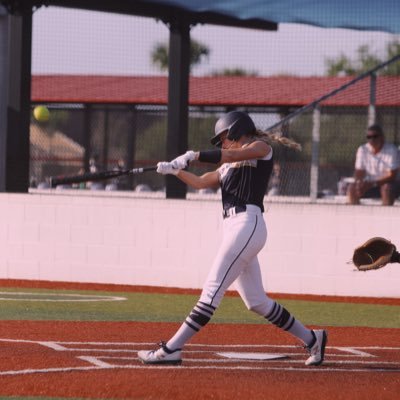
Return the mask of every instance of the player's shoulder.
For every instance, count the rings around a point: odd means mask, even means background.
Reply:
[[[273,153],[272,147],[265,140],[259,139],[255,139],[247,145],[257,148],[260,152],[265,154],[258,159],[262,160],[268,160],[272,158],[272,151]]]

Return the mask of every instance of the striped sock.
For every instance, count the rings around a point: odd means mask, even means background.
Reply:
[[[167,343],[167,347],[172,350],[177,349],[181,349],[189,339],[197,333],[203,327],[209,322],[215,310],[215,307],[209,305],[200,301],[199,301],[188,316],[184,322],[175,334]]]
[[[268,321],[280,328],[290,333],[294,336],[298,338],[302,341],[307,345],[311,343],[314,339],[312,331],[306,328],[301,322],[297,320],[281,305],[274,301],[273,305],[269,313],[265,317]]]

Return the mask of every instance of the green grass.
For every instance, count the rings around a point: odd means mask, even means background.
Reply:
[[[191,310],[198,299],[198,295],[174,294],[158,294],[123,292],[75,291],[68,290],[28,289],[8,288],[1,291],[39,293],[101,295],[126,297],[126,301],[104,302],[52,302],[19,300],[14,301],[0,300],[0,320],[55,320],[78,321],[144,321],[181,322]],[[279,299],[279,303],[283,305],[294,315],[305,324],[310,325],[335,326],[360,326],[394,328],[400,328],[400,306],[351,303],[286,300]],[[247,310],[239,297],[225,297],[211,322],[214,323],[267,323],[264,319]]]

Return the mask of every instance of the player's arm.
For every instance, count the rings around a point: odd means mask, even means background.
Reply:
[[[241,161],[253,159],[260,159],[266,157],[271,151],[271,147],[266,143],[262,141],[255,141],[244,147],[232,149],[222,149],[221,159],[221,163]]]
[[[163,165],[159,166],[157,171],[161,173],[173,173],[180,179],[189,185],[197,189],[201,188],[216,187],[219,181],[218,171],[216,171],[200,176],[188,173],[187,171],[177,172],[177,170],[183,170],[191,161],[196,160],[207,163],[218,164],[255,159],[265,158],[272,150],[268,144],[262,141],[255,141],[241,148],[229,149],[218,149],[195,152],[191,150],[173,160],[169,163],[158,163]],[[174,171],[170,171],[171,167]]]
[[[217,170],[210,172],[208,172],[200,176],[194,174],[190,172],[184,170],[180,170],[176,175],[179,179],[188,185],[196,189],[213,188],[217,188],[219,185],[219,174]]]
[[[188,161],[196,160],[209,163],[220,164],[255,159],[260,159],[266,157],[272,150],[268,144],[262,141],[255,141],[243,147],[238,148],[220,149],[209,150],[196,152],[190,151],[174,160],[171,162],[175,167],[181,169],[186,167]]]

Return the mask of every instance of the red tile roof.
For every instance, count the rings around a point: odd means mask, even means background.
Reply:
[[[190,77],[190,105],[249,106],[302,106],[313,101],[350,81],[352,77],[308,77],[276,76],[271,77]],[[63,75],[35,75],[32,79],[32,102],[109,103],[156,104],[167,104],[168,77],[162,76],[107,76]],[[323,105],[338,106],[367,106],[369,101],[369,78],[358,82],[339,94],[325,101]],[[400,106],[400,77],[377,77],[377,106]]]

